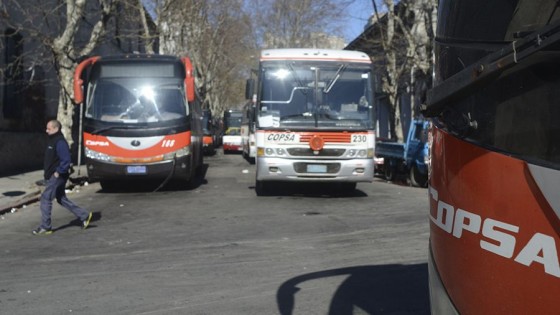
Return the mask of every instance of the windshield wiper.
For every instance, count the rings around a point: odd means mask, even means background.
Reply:
[[[305,112],[303,113],[288,115],[281,116],[280,119],[283,120],[294,118],[303,117],[308,118],[306,117],[311,117],[314,115],[310,112]]]
[[[99,134],[105,132],[109,130],[120,129],[126,130],[131,129],[135,129],[144,128],[141,126],[135,126],[127,125],[124,125],[120,126],[109,126],[97,129],[91,132],[91,134]]]
[[[340,66],[335,74],[334,78],[331,80],[324,91],[324,93],[329,93],[332,88],[339,78],[344,70],[346,69],[347,65],[348,64],[344,64]]]

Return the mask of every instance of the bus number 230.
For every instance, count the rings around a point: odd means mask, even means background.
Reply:
[[[352,137],[352,143],[363,143],[367,142],[367,135],[359,134],[353,134]]]

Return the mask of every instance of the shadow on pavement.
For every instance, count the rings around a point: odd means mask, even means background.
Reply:
[[[350,188],[343,183],[331,183],[309,182],[267,182],[267,191],[266,196],[293,196],[317,198],[345,198],[366,197],[369,195],[358,189]],[[249,189],[255,189],[255,186],[250,186]]]
[[[191,183],[187,183],[184,181],[170,178],[160,179],[152,179],[140,177],[135,178],[129,177],[129,179],[121,180],[109,181],[101,184],[102,189],[97,193],[135,193],[139,192],[143,193],[161,191],[174,191],[193,190],[208,183],[205,177],[209,166],[208,164],[203,164],[198,171],[196,176]]]
[[[428,290],[428,271],[427,264],[404,265],[360,266],[314,272],[298,276],[283,283],[277,291],[277,302],[280,315],[290,315],[294,312],[296,296],[300,290],[299,285],[305,282],[330,277],[347,275],[348,277],[337,289],[331,300],[328,315],[352,315],[357,308],[368,314],[430,314],[430,307]]]
[[[66,228],[75,227],[82,227],[82,223],[79,219],[75,219],[66,224],[52,229],[53,231],[54,232],[66,229]],[[93,212],[92,214],[92,218],[90,222],[90,224],[87,229],[95,228],[97,226],[92,223],[101,220],[102,214],[101,216],[101,212]]]

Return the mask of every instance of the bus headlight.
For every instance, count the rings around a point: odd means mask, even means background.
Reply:
[[[373,149],[348,149],[346,153],[346,157],[351,158],[373,158]]]
[[[103,161],[107,162],[112,160],[112,159],[109,155],[92,150],[86,147],[85,149],[84,147],[85,156],[88,158],[96,160]]]
[[[283,148],[276,148],[266,147],[268,148],[257,147],[257,156],[261,157],[264,156],[273,157],[282,156],[286,156],[287,154],[286,150]]]
[[[173,152],[165,154],[163,158],[163,160],[171,160],[175,158],[178,158],[189,155],[191,153],[190,146],[186,146],[174,152]]]

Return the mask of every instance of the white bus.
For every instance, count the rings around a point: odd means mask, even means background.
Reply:
[[[243,156],[249,163],[253,164],[255,163],[256,153],[255,126],[255,103],[251,100],[245,104],[242,111],[243,115],[241,125],[242,151]]]
[[[354,51],[311,49],[276,49],[261,51],[257,83],[248,80],[247,98],[257,95],[255,104],[257,157],[256,158],[256,195],[267,195],[270,191],[269,183],[278,181],[323,182],[339,183],[344,190],[350,191],[354,190],[358,182],[373,182],[374,165],[373,161],[375,140],[374,131],[374,108],[372,64],[369,56],[365,53]]]

